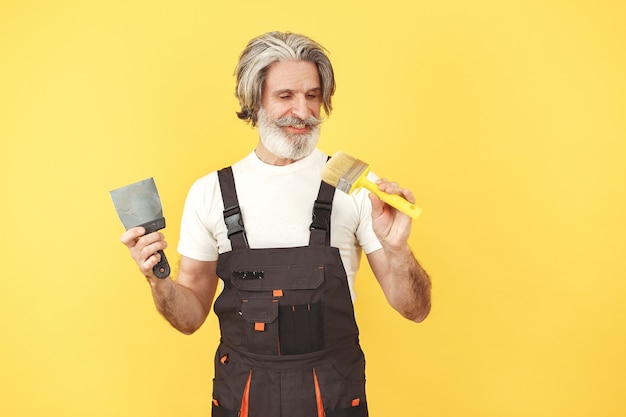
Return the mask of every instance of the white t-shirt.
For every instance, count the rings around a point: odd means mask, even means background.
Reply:
[[[254,249],[308,246],[313,205],[318,193],[321,179],[320,173],[327,160],[327,156],[317,148],[310,156],[285,166],[275,166],[264,163],[253,152],[232,166],[236,189],[249,247]],[[180,254],[192,259],[204,261],[216,261],[219,254],[232,250],[223,216],[224,208],[217,173],[213,171],[195,182],[189,191],[183,213],[178,250]],[[331,245],[339,249],[347,275],[351,293],[354,299],[354,277],[359,268],[362,250],[368,254],[382,247],[372,230],[371,221],[371,205],[366,191],[355,192],[350,195],[336,190],[331,218]]]

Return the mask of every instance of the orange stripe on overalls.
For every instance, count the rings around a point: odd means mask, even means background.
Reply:
[[[241,404],[240,412],[239,416],[242,417],[248,417],[249,405],[249,397],[251,381],[252,371],[250,371],[246,385],[244,391]]]
[[[319,383],[315,369],[313,369],[314,384],[315,390],[316,399],[317,407],[317,413],[318,417],[323,417],[325,416],[324,409]]]

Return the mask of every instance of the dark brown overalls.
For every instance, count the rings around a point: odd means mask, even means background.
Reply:
[[[338,249],[330,246],[330,216],[335,188],[322,182],[314,208],[309,245],[305,247],[266,249],[250,249],[247,244],[245,231],[238,204],[232,170],[228,168],[218,171],[225,211],[224,216],[233,250],[219,255],[217,272],[225,287],[213,306],[220,322],[221,342],[216,354],[212,417],[364,417],[368,415],[365,393],[365,362],[358,340],[358,332],[346,275]]]

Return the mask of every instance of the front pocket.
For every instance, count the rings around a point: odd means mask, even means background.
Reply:
[[[239,411],[229,410],[221,406],[217,405],[213,402],[211,416],[214,417],[238,417],[239,415]]]
[[[358,405],[354,405],[347,408],[334,410],[325,410],[324,417],[367,417],[368,413],[367,404],[364,402],[359,401]]]
[[[258,354],[279,355],[278,316],[278,300],[274,299],[258,298],[250,298],[243,300],[241,308],[241,314],[243,319],[244,335],[242,342],[245,350]]]
[[[274,299],[269,299],[251,298],[242,301],[242,316],[250,323],[260,323],[269,324],[275,321],[278,316],[278,300]]]
[[[324,349],[325,345],[323,325],[323,306],[321,302],[316,304],[298,305],[288,305],[279,307],[279,337],[281,354],[288,355],[304,354],[318,351]]]
[[[214,362],[215,366],[215,376],[213,380],[213,387],[212,396],[213,398],[212,411],[212,417],[224,417],[237,416],[242,404],[242,400],[245,394],[247,383],[250,377],[250,368],[231,359],[228,351],[220,347],[216,353]]]
[[[325,409],[327,416],[367,416],[367,410],[365,387],[365,361],[361,350],[344,350],[336,353],[331,361],[316,367],[316,372]]]

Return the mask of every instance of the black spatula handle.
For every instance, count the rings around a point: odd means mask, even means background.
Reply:
[[[153,267],[153,271],[157,278],[163,279],[167,278],[170,274],[170,267],[167,259],[163,250],[159,250],[158,252],[161,256],[161,260]]]
[[[163,279],[167,278],[170,274],[170,267],[167,259],[163,250],[158,251],[162,259],[153,267],[153,271],[157,278]],[[165,219],[166,218],[162,217],[140,225],[146,230],[146,234],[148,234],[159,230],[165,228]]]

